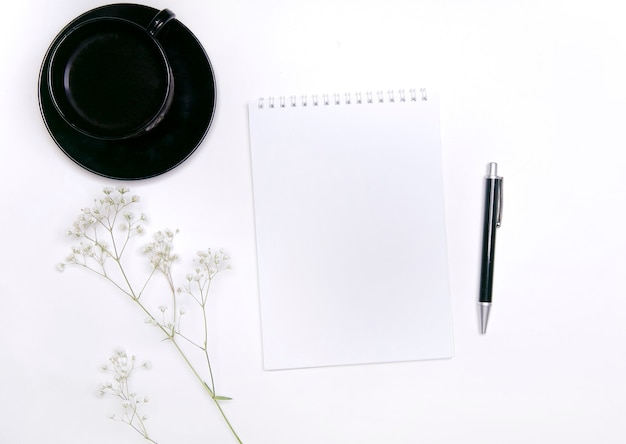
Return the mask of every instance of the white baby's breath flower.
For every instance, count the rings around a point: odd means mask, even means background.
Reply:
[[[174,248],[174,241],[179,231],[166,228],[157,232],[143,250],[152,268],[148,270],[147,279],[138,278],[139,283],[133,282],[136,272],[129,273],[125,266],[134,261],[130,256],[138,249],[132,245],[135,236],[142,234],[145,230],[143,223],[148,220],[147,216],[137,210],[138,196],[132,195],[127,187],[104,187],[99,198],[94,199],[91,206],[83,208],[70,228],[66,230],[66,235],[77,240],[66,260],[56,266],[62,272],[69,265],[75,265],[93,272],[109,282],[139,306],[145,317],[145,323],[154,327],[163,339],[178,346],[184,342],[185,346],[190,345],[190,356],[195,349],[200,355],[187,360],[186,351],[178,350],[185,363],[200,382],[202,391],[209,391],[211,401],[218,404],[230,398],[216,395],[208,348],[207,300],[211,280],[221,271],[228,268],[228,257],[220,250],[207,249],[199,251],[194,262],[195,271],[186,275],[185,285],[178,287],[172,270],[174,263],[180,259]],[[124,422],[150,442],[157,443],[150,438],[143,422],[149,417],[139,410],[149,401],[148,397],[132,390],[133,377],[138,368],[148,369],[152,366],[148,361],[139,363],[134,355],[130,355],[123,349],[117,349],[102,368],[109,380],[99,386],[98,395],[118,397],[121,413],[109,415],[111,419]],[[193,309],[200,310],[200,316],[193,312],[189,317],[189,322],[203,321],[200,329],[181,330],[181,320],[187,310],[179,305],[187,303],[190,295]],[[167,300],[151,299],[160,295],[151,281],[158,271],[165,276]],[[221,408],[219,410],[238,442],[241,442]],[[199,337],[193,337],[195,331]]]
[[[109,369],[112,375],[112,380],[99,385],[98,395],[103,396],[107,395],[116,398],[120,401],[120,406],[123,413],[109,415],[109,418],[124,422],[143,435],[143,437],[153,442],[149,437],[148,432],[142,421],[148,417],[140,411],[149,400],[148,395],[142,395],[132,390],[132,382],[131,377],[136,369],[135,364],[136,358],[133,354],[129,356],[124,349],[116,349],[109,359],[109,362],[113,364],[111,368],[107,363],[102,367]],[[143,363],[140,368],[149,369],[149,366]]]

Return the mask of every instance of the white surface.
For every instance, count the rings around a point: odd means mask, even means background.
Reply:
[[[172,9],[203,43],[215,67],[218,83],[218,109],[210,134],[192,158],[166,176],[128,185],[140,196],[153,228],[180,227],[181,274],[198,247],[224,247],[232,258],[233,270],[221,276],[214,290],[212,347],[219,390],[235,399],[224,408],[246,443],[577,443],[626,441],[626,307],[625,268],[626,136],[626,36],[621,5],[615,1],[354,1],[178,1],[153,5]],[[261,343],[246,102],[263,95],[402,88],[423,84],[441,92],[441,130],[456,356],[450,360],[269,372],[262,370]],[[1,204],[0,306],[2,310],[0,401],[0,442],[9,444],[144,442],[124,427],[105,418],[113,406],[93,395],[101,377],[98,367],[119,344],[153,363],[140,388],[151,396],[150,423],[159,443],[231,442],[228,431],[190,377],[129,304],[108,287],[75,269],[59,275],[54,266],[69,250],[64,230],[108,181],[85,172],[63,156],[46,133],[37,105],[37,74],[47,46],[66,22],[101,2],[23,0],[5,5],[0,44]],[[476,311],[485,165],[497,161],[506,186],[503,224],[498,234],[494,303],[487,336],[479,336]]]
[[[434,93],[424,100],[406,91],[405,102],[397,91],[397,101],[392,101],[387,93],[371,102],[364,93],[361,103],[343,99],[326,104],[322,96],[318,105],[294,105],[259,106],[259,100],[250,102],[249,113],[264,369],[280,369],[448,358],[453,355],[453,345],[439,123],[439,99]]]

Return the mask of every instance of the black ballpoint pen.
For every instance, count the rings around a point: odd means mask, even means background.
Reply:
[[[490,163],[488,167],[488,174],[486,182],[483,238],[480,283],[479,302],[480,330],[482,334],[486,333],[487,326],[492,300],[492,296],[494,269],[496,230],[500,226],[502,214],[502,177],[497,175],[497,163]]]

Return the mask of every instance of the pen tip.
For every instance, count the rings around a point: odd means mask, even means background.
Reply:
[[[489,316],[490,312],[491,304],[482,302],[479,304],[480,326],[480,330],[481,334],[485,334],[486,333]]]

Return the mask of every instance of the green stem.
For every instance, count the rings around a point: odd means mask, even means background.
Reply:
[[[242,442],[228,419],[219,402],[214,391],[208,386],[189,359],[176,340],[175,336],[168,331],[165,327],[158,323],[156,324],[174,346],[177,351],[194,376],[199,381],[201,385],[208,393],[218,409],[223,419],[237,441],[241,444]],[[148,309],[137,299],[133,297],[133,301],[152,319],[155,319]]]
[[[172,343],[184,361],[190,369],[196,378],[202,386],[208,393],[218,409],[222,417],[237,441],[241,444],[242,442],[228,419],[219,402],[214,391],[210,388],[202,378],[179,345],[176,341],[174,337],[169,337]]]
[[[210,377],[212,390],[215,391],[214,377],[213,375],[212,368],[208,352],[208,330],[207,323],[208,323],[206,311],[205,301],[202,305],[202,309],[204,325],[204,340],[202,349],[204,353]]]
[[[203,336],[204,334],[203,343],[203,347],[201,347],[204,354],[208,369],[211,382],[211,388],[215,393],[215,386],[213,373],[209,355],[208,352],[208,320],[206,310],[206,304],[208,299],[208,295],[210,288],[211,283],[211,279],[209,276],[203,284],[198,283],[198,287],[200,292],[200,299],[198,302],[202,310],[203,320]]]
[[[242,442],[227,417],[220,404],[218,399],[216,397],[215,391],[208,386],[189,359],[176,340],[174,333],[171,332],[162,325],[158,323],[156,324],[159,328],[171,342],[185,363],[202,386],[209,394],[211,398],[214,402],[226,424],[238,442],[242,444]],[[135,296],[133,300],[142,310],[146,314],[153,320],[156,320],[150,312]],[[134,294],[131,287],[130,293]]]
[[[172,337],[174,335],[177,323],[178,316],[177,309],[176,290],[171,273],[168,268],[166,276],[167,281],[172,294],[173,314],[171,333]]]

